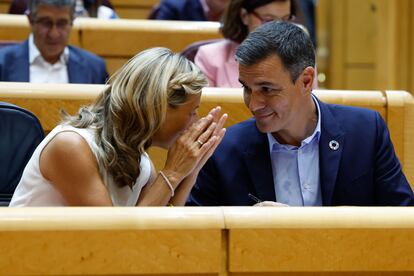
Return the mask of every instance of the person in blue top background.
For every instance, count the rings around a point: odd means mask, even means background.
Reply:
[[[200,21],[219,21],[224,10],[227,4],[228,0],[161,0],[159,4],[156,9],[150,17],[151,19],[168,20]]]

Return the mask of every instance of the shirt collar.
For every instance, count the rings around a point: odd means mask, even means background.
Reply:
[[[33,34],[30,34],[28,43],[29,51],[29,64],[33,64],[36,59],[40,58],[44,61],[46,62],[41,55],[41,54],[34,42]],[[69,51],[68,47],[65,47],[63,53],[61,54],[59,59],[60,63],[65,64],[67,63],[69,56]]]
[[[317,109],[318,119],[317,124],[312,134],[301,142],[301,147],[312,142],[315,138],[318,142],[319,141],[321,130],[321,116],[320,107],[318,102],[315,96],[312,93],[312,98],[315,104]],[[267,135],[269,143],[269,148],[270,152],[274,151],[281,148],[288,149],[286,150],[292,149],[296,149],[297,147],[290,145],[285,145],[281,144],[275,139],[271,133],[267,133]]]

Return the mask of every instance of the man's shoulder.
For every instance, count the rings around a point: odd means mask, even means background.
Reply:
[[[255,118],[250,118],[252,119],[249,119],[233,125],[227,128],[226,133],[221,144],[226,145],[233,144],[243,144],[248,141],[255,140],[261,135],[266,135],[262,133],[257,129]],[[240,141],[244,142],[240,143]]]
[[[21,51],[24,46],[24,43],[21,43],[17,44],[13,44],[5,46],[2,46],[0,49],[0,58],[2,58],[13,55],[17,54]]]

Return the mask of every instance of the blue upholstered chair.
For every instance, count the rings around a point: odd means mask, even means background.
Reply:
[[[23,171],[33,152],[44,137],[44,132],[38,119],[33,114],[26,110],[17,106],[8,103],[0,102],[0,206],[8,206],[9,202],[20,179]]]

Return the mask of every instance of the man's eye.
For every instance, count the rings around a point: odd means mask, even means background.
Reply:
[[[244,85],[242,85],[242,86],[244,93],[249,93],[250,95],[251,91],[250,88]]]
[[[269,93],[275,90],[268,87],[262,87],[261,90],[263,93]]]

